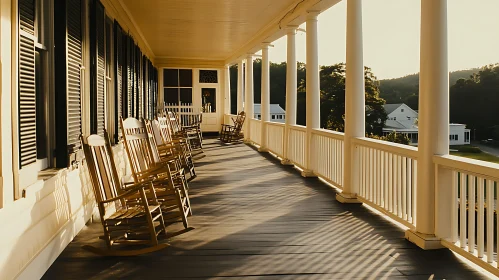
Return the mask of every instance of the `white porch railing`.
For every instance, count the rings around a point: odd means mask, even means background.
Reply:
[[[499,249],[499,226],[497,196],[499,189],[499,164],[446,155],[433,157],[436,170],[435,234],[443,245],[465,257],[499,277],[497,253]],[[355,178],[354,183],[357,187],[357,199],[381,212],[411,229],[415,230],[417,211],[416,205],[418,162],[418,151],[415,147],[362,137],[352,139],[354,150],[353,155],[358,168],[353,170]],[[344,158],[347,154],[344,150],[344,134],[322,129],[312,129],[311,147],[312,159],[310,168],[314,173],[340,188],[343,188]],[[268,122],[265,126],[267,130],[267,150],[281,157],[286,155],[286,159],[300,168],[306,168],[306,142],[307,132],[306,127],[297,125],[289,126],[288,139],[284,139],[285,129],[284,124]],[[261,139],[261,124],[260,120],[250,119],[251,140],[259,146]],[[232,123],[227,114],[225,118],[226,123]],[[286,154],[284,149],[284,141],[288,141]]]
[[[459,253],[495,274],[499,274],[496,268],[499,264],[497,260],[499,229],[497,201],[497,195],[499,180],[499,164],[485,162],[447,155],[448,156],[435,156],[434,160],[440,177],[446,176],[445,170],[450,171],[450,187],[436,192],[447,194],[450,201],[449,205],[437,205],[437,211],[451,212],[449,236],[441,236],[443,245]],[[442,187],[442,184],[437,184],[437,187]]]
[[[345,134],[325,129],[314,129],[312,133],[312,143],[314,155],[311,167],[315,174],[322,177],[326,180],[338,187],[341,188],[343,184],[343,179],[344,135]]]
[[[256,144],[260,144],[261,140],[261,121],[256,119],[250,118],[252,119],[249,119],[250,136],[250,140]]]
[[[267,149],[273,153],[280,157],[283,157],[284,147],[284,138],[285,126],[283,123],[269,122],[267,124],[266,122],[267,136]]]
[[[305,153],[306,145],[305,147],[306,139],[306,127],[297,125],[289,127],[288,151],[288,158],[292,163],[301,168],[305,168],[306,162]]]
[[[410,228],[414,228],[416,211],[415,206],[415,201],[417,185],[417,148],[405,145],[398,144],[366,138],[357,138],[353,140],[359,169],[357,174],[358,194],[358,199],[382,212]]]

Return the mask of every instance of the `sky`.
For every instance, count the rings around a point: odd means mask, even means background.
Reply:
[[[380,79],[395,78],[419,72],[420,4],[420,0],[364,0],[363,5],[363,29],[364,51],[364,64],[372,69],[374,74]],[[497,13],[499,9],[499,0],[448,0],[448,21],[449,67],[450,71],[479,67],[492,63],[499,63],[499,17]],[[346,1],[342,1],[319,15],[318,24],[319,48],[319,65],[329,65],[345,61],[346,27]],[[274,42],[269,54],[272,62],[279,63],[286,60],[286,36]],[[299,32],[296,37],[297,57],[298,61],[305,62],[306,50],[305,33]],[[300,27],[305,29],[305,24]]]

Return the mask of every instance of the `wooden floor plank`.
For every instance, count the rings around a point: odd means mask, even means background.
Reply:
[[[190,195],[194,216],[189,217],[189,224],[195,229],[169,239],[170,247],[159,252],[132,258],[105,258],[94,255],[81,249],[82,245],[104,246],[98,237],[101,233],[101,226],[97,223],[88,225],[63,252],[42,279],[146,279],[150,278],[169,279],[302,279],[427,279],[433,275],[434,279],[483,279],[484,276],[459,260],[448,250],[423,251],[404,239],[404,231],[361,205],[340,204],[335,199],[336,191],[317,179],[301,177],[296,169],[282,165],[270,155],[259,153],[245,144],[223,145],[215,139],[208,139],[204,146],[206,156],[195,163],[197,176],[190,184]],[[170,232],[182,229],[182,224],[176,224],[169,227]]]

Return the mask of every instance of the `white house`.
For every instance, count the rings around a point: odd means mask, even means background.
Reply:
[[[393,131],[405,134],[411,139],[411,144],[416,145],[418,144],[418,113],[405,104],[402,103],[398,104],[388,104],[384,105],[385,111],[387,112],[388,116],[387,120],[383,129],[383,135],[387,135]],[[451,124],[449,126],[449,140],[450,145],[459,145],[470,144],[470,130],[466,128],[465,124]]]
[[[278,104],[270,104],[270,121],[274,122],[285,123],[285,110]],[[254,104],[254,118],[260,120],[261,120],[261,104]]]

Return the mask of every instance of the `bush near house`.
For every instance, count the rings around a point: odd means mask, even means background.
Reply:
[[[397,133],[394,131],[389,134],[385,136],[380,136],[372,134],[366,134],[366,137],[374,139],[392,142],[401,144],[408,145],[410,144],[410,140],[408,136],[406,134],[398,133]]]

